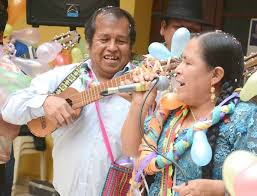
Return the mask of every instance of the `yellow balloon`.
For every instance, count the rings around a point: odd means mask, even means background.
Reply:
[[[223,178],[225,185],[226,189],[227,189],[231,196],[235,196],[235,192],[234,187],[235,178],[244,170],[246,169],[254,163],[257,163],[257,157],[253,154],[247,151],[240,150],[232,153],[227,157],[225,161],[224,160],[222,175],[223,173]]]
[[[78,63],[82,61],[83,59],[83,55],[81,51],[78,47],[73,47],[71,51],[72,61],[72,63]]]
[[[257,83],[257,71],[250,76],[245,84],[242,89],[240,93],[240,99],[243,101],[248,101],[252,98],[257,95],[257,87],[256,89]]]
[[[12,34],[13,30],[13,26],[9,24],[6,24],[3,35],[5,36],[9,36],[8,37]]]

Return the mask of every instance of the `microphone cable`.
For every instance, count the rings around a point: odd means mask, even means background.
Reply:
[[[181,172],[184,179],[186,185],[188,185],[188,180],[187,176],[185,172],[177,162],[170,159],[159,151],[153,145],[149,144],[144,135],[144,129],[142,127],[142,115],[144,106],[148,97],[154,88],[157,84],[160,78],[156,77],[151,81],[156,81],[152,87],[149,90],[147,94],[144,99],[143,104],[142,102],[141,108],[139,114],[139,124],[140,134],[142,138],[149,148],[153,150],[156,154],[161,156],[167,160],[174,164],[174,166],[178,168]]]

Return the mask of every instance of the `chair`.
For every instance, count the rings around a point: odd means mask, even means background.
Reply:
[[[45,152],[43,151],[36,150],[34,142],[33,136],[29,135],[30,136],[19,136],[15,139],[13,143],[14,149],[14,155],[15,159],[14,172],[13,185],[15,186],[17,183],[18,177],[18,173],[20,161],[21,156],[25,154],[36,154],[36,153],[40,154],[40,180],[45,181],[46,179],[46,167]]]

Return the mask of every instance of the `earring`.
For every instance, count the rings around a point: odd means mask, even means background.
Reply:
[[[212,86],[211,89],[211,102],[213,103],[214,102],[216,98],[215,91],[215,87]]]

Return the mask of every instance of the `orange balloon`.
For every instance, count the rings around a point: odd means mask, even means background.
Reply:
[[[167,109],[172,110],[176,109],[183,105],[185,105],[182,101],[178,100],[177,95],[175,93],[171,92],[166,94],[162,97],[161,96],[160,103],[160,107],[163,108]]]
[[[9,0],[8,5],[8,23],[12,25],[13,25],[22,18],[25,18],[26,12],[26,0]]]
[[[55,66],[60,66],[64,65],[71,64],[72,60],[72,59],[71,55],[70,50],[64,50],[58,54],[55,59],[51,64],[53,64]]]

